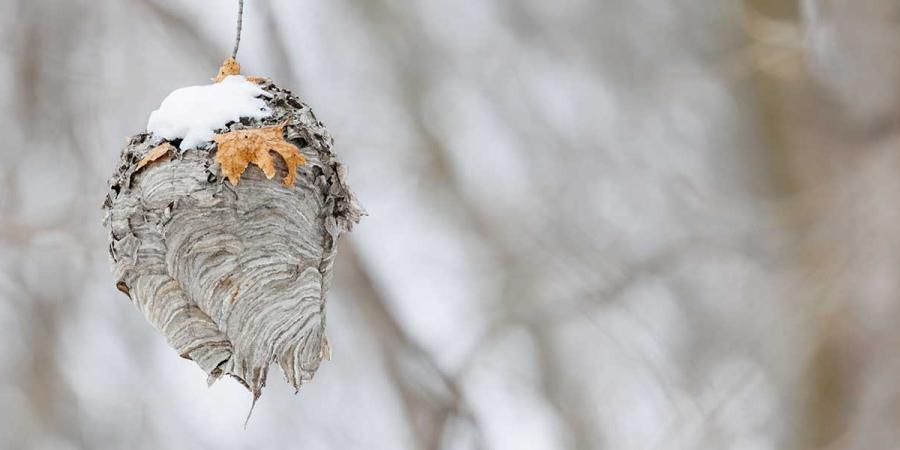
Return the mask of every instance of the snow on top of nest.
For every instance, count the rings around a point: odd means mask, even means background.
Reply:
[[[186,87],[175,90],[164,99],[159,108],[150,115],[147,130],[156,137],[170,141],[181,139],[180,150],[186,150],[195,148],[212,141],[216,130],[224,128],[226,124],[243,118],[260,119],[271,116],[273,112],[260,97],[272,96],[256,84],[239,75],[232,75],[215,84]]]

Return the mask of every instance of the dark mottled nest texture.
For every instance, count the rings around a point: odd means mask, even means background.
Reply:
[[[270,118],[229,123],[221,132],[270,126],[286,122],[285,139],[297,146],[307,160],[290,188],[281,182],[287,170],[278,156],[278,175],[269,181],[255,164],[250,166],[235,187],[225,180],[215,159],[215,144],[162,158],[138,170],[138,162],[159,143],[146,133],[132,137],[121,155],[121,162],[109,182],[109,192],[103,207],[117,286],[167,339],[182,357],[192,360],[208,373],[210,383],[226,374],[235,377],[259,398],[271,363],[277,363],[295,390],[311,379],[330,351],[325,332],[325,303],[339,236],[357,223],[363,213],[347,184],[347,171],[332,152],[332,137],[308,107],[287,91],[267,82],[262,87],[273,96],[265,100],[274,112]]]

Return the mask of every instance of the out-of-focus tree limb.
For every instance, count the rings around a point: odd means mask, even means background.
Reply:
[[[229,52],[224,49],[232,43],[218,45],[201,32],[183,16],[160,4],[154,0],[134,0],[137,5],[141,7],[162,23],[167,29],[176,32],[179,45],[186,45],[193,48],[192,54],[204,59],[204,64],[214,68],[219,66]]]
[[[444,433],[452,418],[462,418],[474,428],[478,449],[483,447],[479,425],[472,412],[457,381],[446,374],[433,357],[412,338],[398,322],[387,301],[383,296],[351,241],[340,249],[336,272],[343,286],[347,288],[347,298],[354,300],[356,307],[363,312],[368,324],[373,327],[387,361],[387,367],[406,404],[409,423],[413,425],[421,448],[439,449],[447,437]]]

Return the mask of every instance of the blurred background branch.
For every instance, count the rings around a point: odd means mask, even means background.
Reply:
[[[0,2],[0,78],[4,165],[0,169],[0,354],[0,448],[194,448],[827,449],[894,449],[899,439],[898,290],[897,128],[900,61],[900,7],[892,0],[510,1],[433,2],[276,0],[246,2],[241,56],[246,73],[270,76],[308,101],[337,138],[337,150],[351,168],[351,181],[371,214],[340,251],[328,323],[334,358],[296,398],[274,376],[247,432],[239,431],[249,399],[233,382],[207,389],[194,366],[178,359],[115,288],[108,273],[99,205],[124,137],[143,128],[149,112],[176,87],[205,83],[228,54],[233,36],[233,2],[160,0],[68,2],[7,0]]]

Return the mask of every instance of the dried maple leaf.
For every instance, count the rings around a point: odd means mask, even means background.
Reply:
[[[296,146],[286,141],[282,135],[287,122],[271,127],[231,131],[227,133],[216,135],[214,139],[217,145],[216,161],[220,164],[222,172],[234,186],[238,183],[242,174],[251,162],[260,167],[268,178],[272,179],[276,172],[275,163],[269,152],[276,152],[282,157],[286,164],[288,172],[283,181],[286,186],[293,186],[296,175],[296,168],[307,162]]]
[[[214,82],[218,83],[224,80],[227,76],[236,75],[240,75],[241,67],[234,57],[230,57],[225,60],[219,71],[217,75],[213,80]]]
[[[162,157],[166,155],[170,155],[174,153],[175,147],[166,141],[165,143],[159,145],[148,152],[136,166],[135,172],[141,169],[150,163],[157,160]]]

